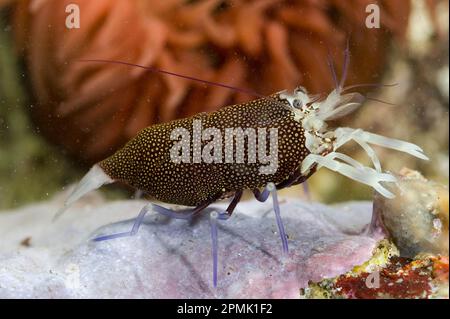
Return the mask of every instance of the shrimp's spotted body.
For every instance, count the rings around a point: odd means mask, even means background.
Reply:
[[[239,105],[233,105],[209,114],[204,113],[193,117],[151,126],[142,131],[122,149],[98,164],[112,179],[123,181],[163,202],[188,206],[196,206],[229,196],[237,191],[264,187],[270,182],[278,184],[288,179],[299,169],[302,162],[310,152],[305,145],[306,141],[305,132],[300,122],[296,121],[294,115],[289,109],[287,103],[282,107],[283,102],[277,93],[268,99],[260,99]],[[249,129],[256,135],[263,130],[267,132],[276,128],[278,142],[276,146],[278,155],[277,163],[278,169],[272,174],[261,174],[260,169],[264,164],[255,156],[256,162],[236,163],[236,144],[233,150],[233,161],[227,164],[225,151],[221,151],[221,160],[213,163],[192,163],[174,163],[169,154],[175,142],[170,137],[172,131],[184,127],[192,137],[194,120],[200,121],[203,129],[213,128],[219,130],[222,136],[226,136],[225,130],[231,128],[242,129],[243,133]],[[251,148],[248,143],[244,143],[244,158],[248,160],[250,152],[258,151],[257,147]],[[192,144],[189,152],[193,154]]]

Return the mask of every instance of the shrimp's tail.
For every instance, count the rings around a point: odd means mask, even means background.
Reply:
[[[66,200],[65,199],[64,206],[60,209],[59,209],[53,218],[53,221],[57,220],[73,203],[88,193],[99,188],[103,185],[112,183],[115,181],[110,177],[108,176],[100,166],[96,164],[87,173],[78,184]]]

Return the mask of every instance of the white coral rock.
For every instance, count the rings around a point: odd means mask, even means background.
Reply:
[[[63,203],[60,199],[33,205],[19,210],[0,213],[0,298],[257,298],[299,298],[299,288],[305,288],[309,280],[317,281],[326,277],[334,277],[369,259],[378,239],[376,235],[365,235],[362,231],[371,219],[372,204],[367,202],[347,204],[333,207],[291,199],[282,201],[281,211],[289,239],[290,254],[284,257],[270,201],[263,204],[255,201],[244,202],[239,204],[234,215],[229,220],[220,222],[219,233],[219,257],[218,288],[212,286],[212,266],[210,230],[208,221],[204,218],[195,223],[182,220],[170,220],[160,215],[150,213],[136,236],[101,242],[90,241],[94,236],[130,230],[132,220],[146,202],[134,200],[103,203],[95,193],[76,203],[58,222],[50,223],[54,214]],[[214,207],[224,207],[224,203]]]

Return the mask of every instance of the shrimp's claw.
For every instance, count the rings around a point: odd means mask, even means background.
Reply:
[[[335,130],[336,137],[337,139],[335,148],[337,149],[344,144],[351,140],[355,140],[358,144],[364,144],[368,143],[391,149],[406,153],[423,160],[430,160],[424,153],[423,149],[416,145],[415,144],[396,139],[390,138],[380,135],[364,131],[360,129],[355,129],[344,127],[346,128],[339,128]]]
[[[57,220],[73,203],[88,193],[99,188],[104,185],[112,183],[115,181],[110,177],[109,177],[99,165],[94,165],[82,179],[75,188],[66,200],[65,199],[64,206],[60,209],[59,209],[55,215],[52,220],[53,222]]]
[[[318,164],[318,169],[321,167],[325,167],[358,182],[368,185],[387,198],[393,198],[396,196],[380,183],[397,183],[396,177],[388,173],[383,173],[369,167],[364,166],[348,156],[344,154],[336,152],[332,152],[325,156],[313,154],[309,154],[303,162],[302,165],[302,173],[307,172],[314,164]]]

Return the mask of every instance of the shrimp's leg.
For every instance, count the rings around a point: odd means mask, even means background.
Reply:
[[[146,214],[150,211],[156,211],[156,212],[169,217],[179,219],[190,219],[193,215],[207,207],[210,203],[199,205],[199,206],[193,209],[184,210],[180,211],[173,211],[158,205],[153,204],[149,204],[145,206],[140,212],[135,221],[131,230],[126,232],[119,233],[97,237],[92,240],[96,241],[101,241],[131,236],[135,235],[138,231],[141,225]]]
[[[138,231],[140,227],[147,212],[151,211],[152,209],[152,204],[148,204],[142,208],[139,214],[135,220],[132,228],[130,231],[119,233],[101,236],[94,238],[93,241],[101,241],[131,236],[135,235]]]
[[[228,219],[231,215],[226,209],[224,212],[217,213],[216,211],[211,212],[209,221],[210,219],[211,234],[212,246],[213,268],[213,283],[214,287],[217,287],[218,262],[218,230],[217,221],[220,220],[224,220]]]
[[[254,189],[253,192],[256,199],[261,202],[265,202],[270,194],[270,192],[267,188],[264,188],[262,192],[258,189]]]
[[[295,185],[296,182],[301,178],[301,174],[299,169],[297,169],[289,178],[282,182],[277,185],[276,186],[278,190],[282,189]],[[255,191],[254,192],[255,194]]]
[[[227,208],[224,213],[225,213],[229,216],[228,217],[224,219],[228,219],[232,214],[237,205],[242,197],[243,192],[242,190],[240,191],[236,191],[236,192],[232,200]],[[223,219],[222,217],[221,219]]]
[[[272,194],[273,206],[276,218],[276,220],[280,235],[282,243],[283,251],[284,253],[288,253],[288,243],[286,234],[284,226],[281,217],[278,198],[275,183],[269,183],[261,193],[258,189],[253,190],[256,199],[261,202],[265,202],[270,194]]]
[[[178,210],[173,210],[154,204],[153,205],[154,211],[155,211],[160,214],[171,218],[178,219],[188,219],[192,218],[195,214],[197,214],[209,206],[212,202],[207,202],[205,203],[200,205],[192,209]]]
[[[239,202],[242,195],[242,191],[237,191],[235,194],[233,199],[225,211],[218,213],[214,211],[210,213],[211,238],[212,242],[213,269],[213,283],[214,287],[217,287],[218,260],[218,231],[217,220],[227,220],[232,214],[235,208]]]
[[[213,270],[213,281],[214,287],[217,287],[218,259],[218,231],[217,220],[227,220],[231,216],[233,212],[240,200],[242,195],[242,191],[237,191],[235,194],[233,199],[230,203],[226,210],[220,213],[214,211],[210,215],[211,236],[212,242]],[[195,215],[199,213],[211,204],[213,202],[207,202],[191,210],[175,211],[157,205],[153,205],[154,210],[159,213],[172,218],[179,219],[189,219]]]
[[[213,268],[213,283],[214,287],[217,287],[217,283],[218,255],[218,233],[217,222],[219,215],[218,213],[214,211],[214,212],[210,213],[211,238],[212,242],[212,246]]]
[[[181,210],[176,211],[154,204],[153,205],[154,210],[159,213],[168,217],[176,219],[191,219],[194,215],[198,214],[214,202],[216,200],[213,200],[200,205],[193,209]],[[239,201],[242,195],[242,191],[237,191],[233,199],[229,205],[225,212],[227,213],[228,217],[230,217]]]
[[[135,221],[131,230],[127,232],[118,233],[114,234],[97,237],[92,240],[97,241],[101,241],[124,237],[136,235],[142,223],[145,216],[149,211],[153,210],[168,217],[178,219],[189,219],[194,215],[200,212],[210,205],[213,202],[208,202],[193,209],[178,211],[174,211],[155,204],[148,204],[142,209]],[[237,191],[233,199],[225,211],[221,212],[222,213],[212,212],[210,216],[211,233],[212,243],[213,269],[213,279],[214,287],[217,287],[218,249],[218,233],[217,220],[227,220],[232,214],[242,195],[242,191]]]

